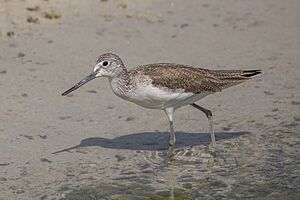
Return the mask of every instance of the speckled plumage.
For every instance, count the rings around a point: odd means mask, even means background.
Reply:
[[[256,75],[261,73],[260,70],[250,70],[246,71],[240,70],[211,70],[200,68],[193,67],[185,65],[170,63],[159,63],[153,64],[143,65],[130,70],[127,72],[121,75],[122,82],[119,87],[124,87],[124,90],[128,91],[135,88],[142,83],[141,82],[150,81],[154,86],[162,88],[167,88],[171,90],[175,90],[182,89],[186,92],[191,92],[197,94],[203,92],[218,92],[225,88],[241,83],[251,78]]]
[[[146,108],[164,110],[168,116],[171,135],[168,154],[171,159],[175,142],[175,134],[173,128],[173,116],[176,109],[183,106],[190,105],[199,110],[205,113],[209,121],[209,128],[212,141],[213,153],[215,148],[215,138],[213,129],[212,112],[194,103],[195,102],[214,92],[218,92],[225,88],[238,84],[252,78],[261,73],[261,70],[211,70],[179,64],[169,63],[161,63],[144,65],[128,70],[127,70],[119,56],[111,53],[107,53],[99,56],[97,60],[92,73],[61,95],[66,95],[75,90],[94,78],[103,76],[108,78],[113,91],[117,96]]]

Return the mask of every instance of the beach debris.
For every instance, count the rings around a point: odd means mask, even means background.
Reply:
[[[40,7],[38,6],[34,6],[32,7],[28,7],[25,9],[32,12],[35,11],[39,11],[40,9]]]
[[[27,17],[26,21],[29,23],[38,23],[39,21],[39,19],[31,16]]]
[[[5,34],[9,37],[12,37],[16,34],[12,31],[9,31]]]
[[[45,12],[44,15],[45,18],[53,20],[51,19],[57,19],[61,18],[61,15],[53,11],[49,11],[51,12]]]

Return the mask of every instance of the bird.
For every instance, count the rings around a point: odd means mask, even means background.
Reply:
[[[142,65],[129,70],[123,63],[120,57],[113,53],[104,53],[98,57],[91,73],[69,89],[62,93],[62,97],[72,92],[92,80],[99,77],[104,77],[108,78],[109,83],[114,94],[123,99],[148,109],[154,109],[163,110],[167,116],[169,124],[170,137],[167,155],[170,160],[174,158],[174,150],[176,139],[173,126],[174,122],[174,114],[177,108],[189,105],[203,112],[207,117],[209,125],[209,131],[211,139],[211,153],[215,158],[216,141],[213,126],[213,116],[210,110],[195,103],[208,95],[220,92],[224,89],[241,83],[258,76],[263,71],[259,70],[213,70],[181,64],[171,63],[159,63]]]

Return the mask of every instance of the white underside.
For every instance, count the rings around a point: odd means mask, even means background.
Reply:
[[[156,87],[151,84],[146,84],[139,87],[124,94],[121,94],[116,87],[112,84],[112,88],[114,92],[117,96],[146,108],[153,109],[163,109],[171,107],[175,109],[193,103],[206,96],[212,93],[208,92],[202,92],[198,94],[195,94],[191,92],[185,92],[181,89],[175,91],[167,88],[162,88]]]

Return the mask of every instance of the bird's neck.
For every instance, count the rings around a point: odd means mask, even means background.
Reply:
[[[128,69],[127,71],[126,67],[122,67],[122,69],[120,73],[119,73],[117,77],[121,77],[128,76]]]
[[[109,82],[114,93],[119,96],[122,97],[122,95],[124,95],[129,91],[130,87],[130,78],[127,70],[126,69],[122,71],[118,76],[109,78]]]
[[[115,70],[112,77],[110,77],[110,79],[119,78],[126,76],[127,76],[128,72],[125,66],[123,65],[122,65],[117,68]]]

